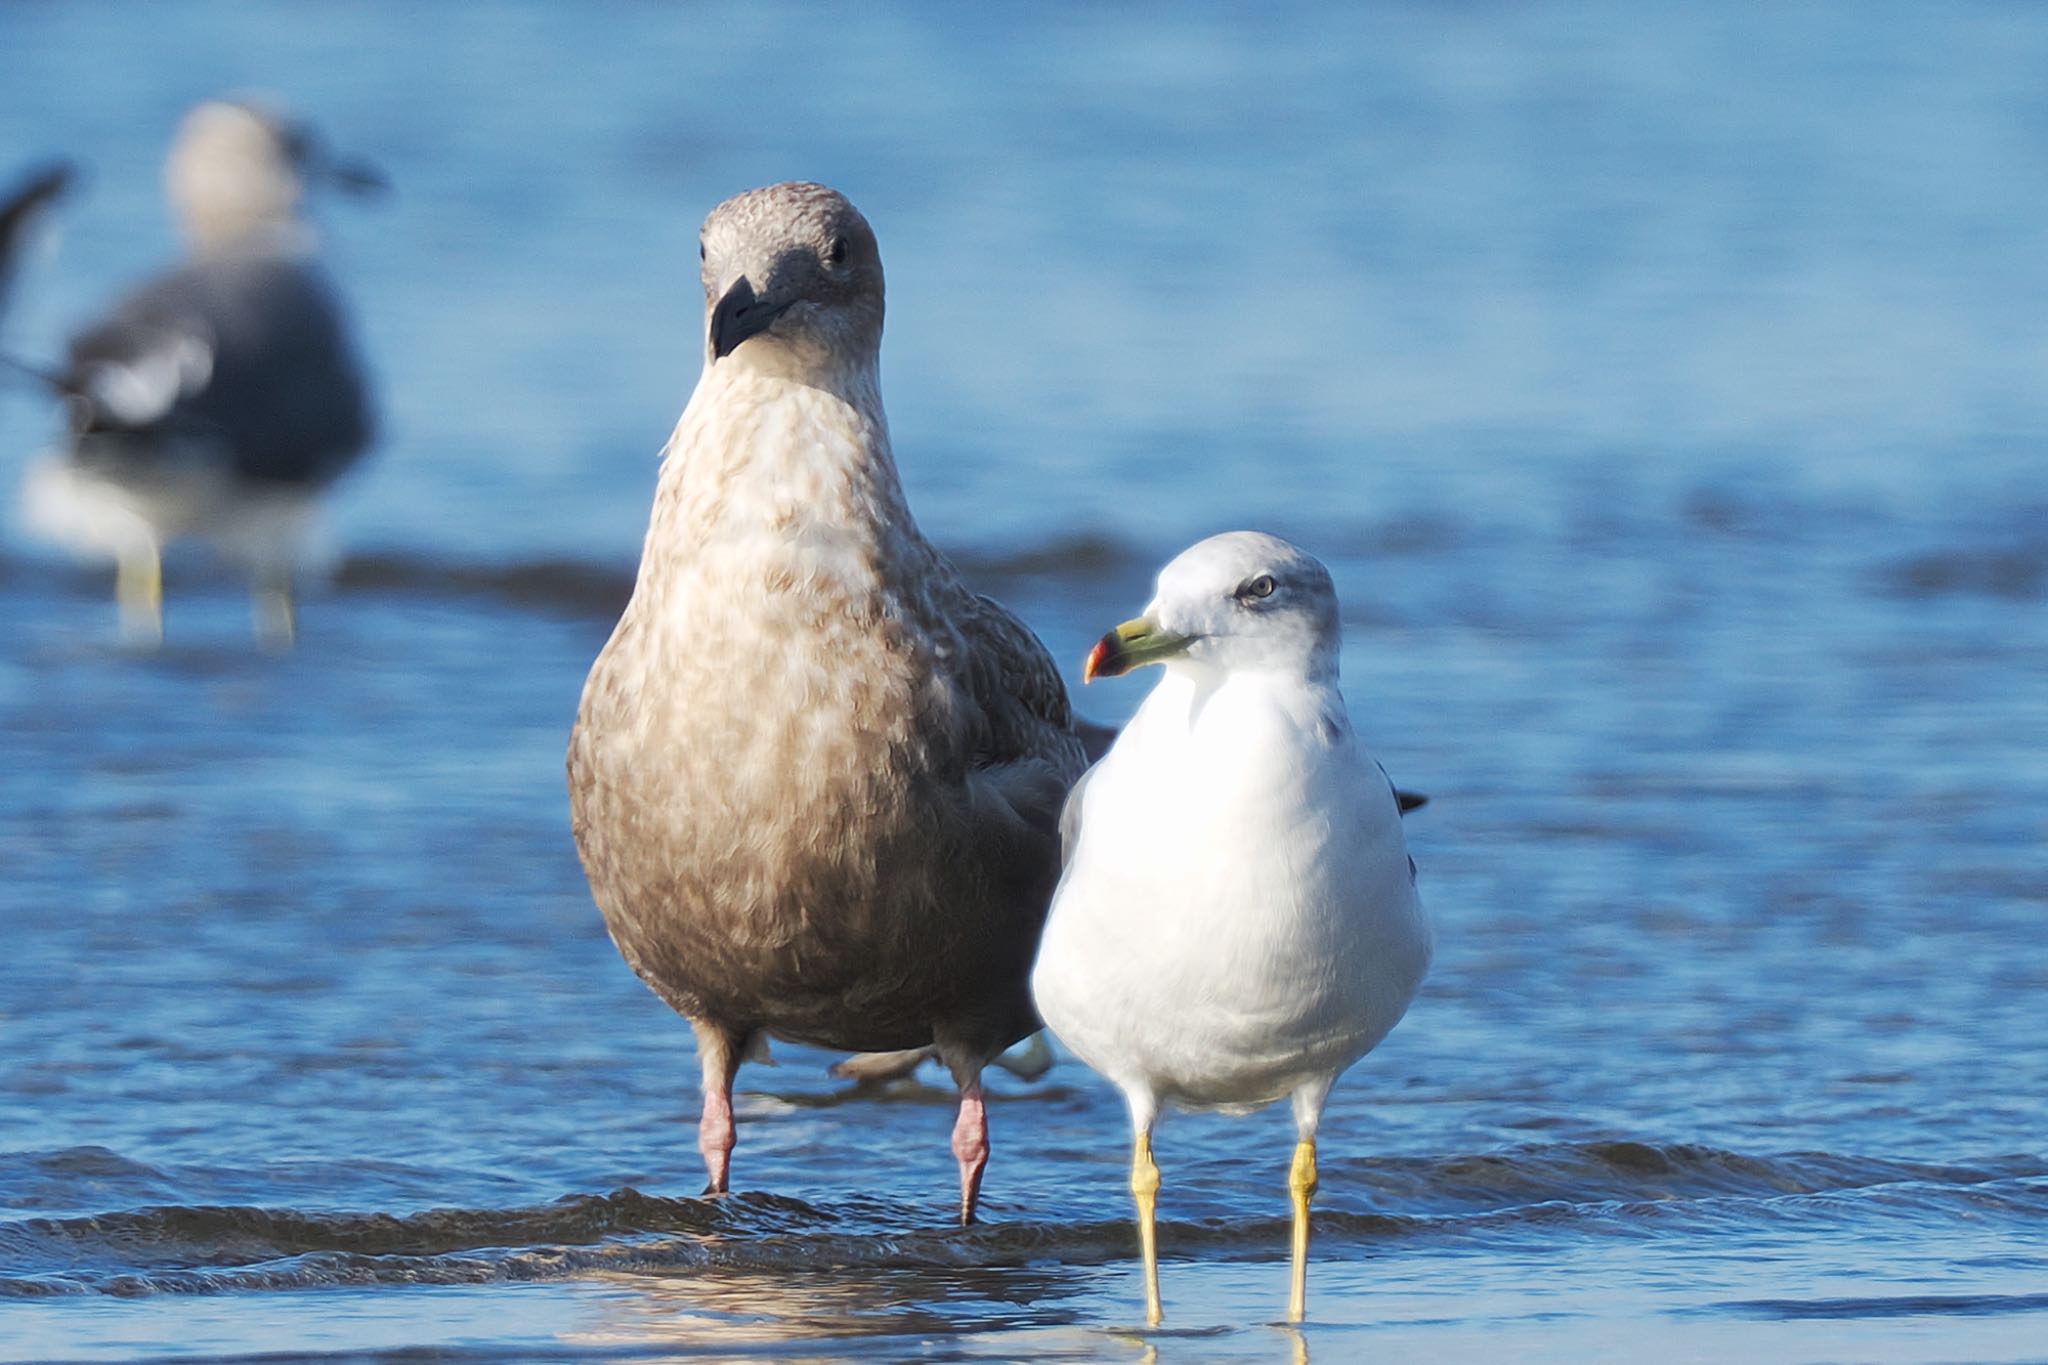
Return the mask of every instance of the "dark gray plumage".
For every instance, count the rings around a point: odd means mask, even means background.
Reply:
[[[252,245],[250,249],[202,256],[138,287],[104,319],[74,336],[61,382],[71,396],[73,459],[118,480],[147,481],[150,467],[180,458],[182,448],[205,447],[207,459],[236,482],[311,493],[328,487],[367,448],[373,434],[370,396],[338,297],[316,262],[297,253]],[[147,367],[190,343],[205,347],[204,371],[172,392],[128,393],[136,367]]]
[[[894,468],[878,386],[884,279],[872,231],[848,201],[821,185],[787,184],[743,194],[716,207],[705,224],[706,367],[666,452],[634,596],[588,678],[567,759],[574,830],[594,896],[626,961],[696,1028],[706,1103],[699,1133],[713,1192],[725,1190],[732,1143],[729,1091],[740,1059],[769,1035],[852,1052],[934,1047],[962,1090],[956,1137],[963,1221],[971,1221],[987,1149],[980,1070],[1037,1025],[1025,983],[1058,868],[1057,811],[1086,760],[1056,667],[1029,629],[996,603],[972,593],[915,527]]]

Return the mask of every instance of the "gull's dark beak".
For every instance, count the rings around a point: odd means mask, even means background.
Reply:
[[[340,154],[333,149],[319,129],[307,122],[286,119],[278,129],[287,153],[296,169],[308,180],[326,182],[351,195],[366,197],[381,195],[389,190],[391,184],[384,172],[372,162]]]
[[[1185,653],[1193,638],[1164,630],[1148,619],[1142,617],[1122,623],[1101,638],[1088,655],[1083,668],[1083,683],[1091,682],[1097,677],[1116,677],[1146,664],[1161,663]]]
[[[710,323],[710,336],[714,359],[721,359],[750,337],[766,330],[787,305],[765,303],[756,294],[751,282],[742,275],[727,291],[714,307]]]

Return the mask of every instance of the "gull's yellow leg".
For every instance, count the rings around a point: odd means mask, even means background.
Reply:
[[[1289,1177],[1289,1185],[1293,1209],[1292,1240],[1292,1271],[1288,1321],[1299,1324],[1304,1318],[1310,1199],[1317,1187],[1314,1138],[1302,1138],[1296,1147]]]
[[[1131,1178],[1131,1190],[1136,1202],[1145,1282],[1147,1325],[1158,1326],[1163,1318],[1158,1281],[1155,1217],[1157,1193],[1161,1183],[1158,1169],[1152,1158],[1148,1134],[1141,1132],[1135,1138]]]
[[[117,563],[116,594],[125,636],[134,643],[159,644],[162,638],[162,580],[160,555],[152,545],[143,552],[123,557]]]

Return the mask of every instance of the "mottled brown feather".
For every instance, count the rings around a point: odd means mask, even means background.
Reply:
[[[854,1052],[937,1046],[956,1072],[970,1072],[1037,1026],[1025,982],[1058,868],[1057,811],[1085,761],[1057,669],[1030,630],[1000,606],[971,592],[919,531],[902,498],[875,379],[881,276],[875,263],[872,298],[842,314],[799,314],[708,365],[667,453],[634,595],[587,683],[567,758],[573,826],[594,896],[625,959],[673,1007],[737,1048],[757,1032]],[[782,206],[798,216],[797,240],[829,240],[852,206],[808,194]],[[706,224],[707,242],[737,231],[723,206]],[[778,220],[759,203],[744,203],[747,232]],[[707,306],[722,286],[707,264]],[[775,267],[792,275],[785,245]]]

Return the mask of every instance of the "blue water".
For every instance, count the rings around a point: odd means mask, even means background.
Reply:
[[[60,245],[20,282],[0,342],[35,357],[170,250],[156,167],[181,109],[220,90],[275,89],[396,182],[383,206],[325,205],[326,240],[378,376],[386,439],[334,503],[345,559],[285,658],[253,650],[240,585],[199,558],[173,563],[165,649],[120,646],[105,576],[9,539],[0,562],[0,1360],[208,1356],[887,1360],[2048,1360],[2048,325],[2048,9],[1847,3],[1715,5],[1031,8],[950,16],[916,7],[0,5],[0,176],[59,151],[91,168]],[[949,1229],[951,1098],[937,1080],[852,1096],[804,1049],[742,1073],[734,1200],[701,1203],[689,1032],[618,961],[588,900],[568,836],[559,760],[580,683],[629,582],[661,443],[694,382],[700,337],[693,237],[705,209],[735,190],[797,175],[843,187],[876,224],[891,279],[884,384],[908,493],[929,533],[1042,633],[1076,685],[1086,643],[1143,604],[1156,566],[1207,532],[1252,524],[1293,536],[1332,564],[1345,602],[1352,712],[1396,779],[1435,798],[1408,826],[1441,950],[1410,1019],[1339,1088],[1326,1124],[1309,1326],[1282,1331],[1287,1118],[1172,1117],[1159,1133],[1168,1333],[1142,1334],[1120,1102],[1073,1061],[1032,1086],[998,1076],[985,1226]],[[0,481],[10,486],[55,419],[31,392],[0,388]],[[1099,719],[1128,716],[1144,678],[1080,694]]]

